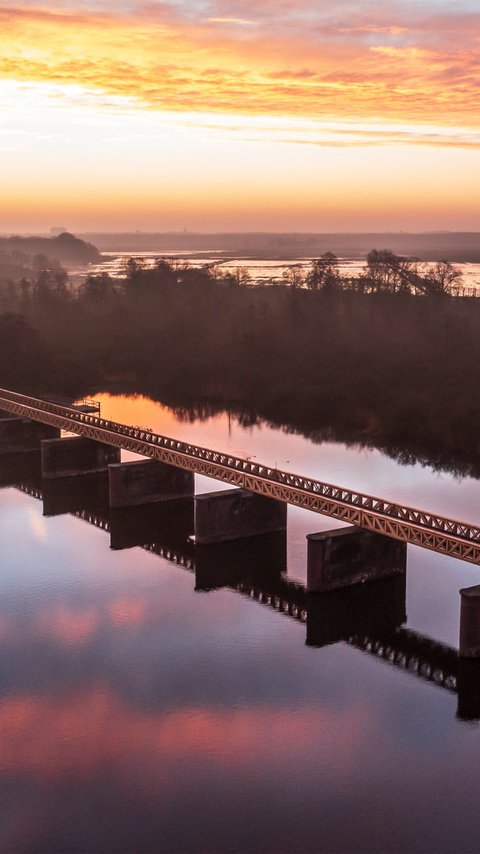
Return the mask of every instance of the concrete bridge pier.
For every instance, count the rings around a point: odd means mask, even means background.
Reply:
[[[307,591],[314,593],[321,593],[405,573],[406,565],[407,544],[382,535],[355,527],[347,527],[308,535],[307,580]]]
[[[241,489],[235,488],[195,496],[195,544],[205,545],[286,530],[287,516],[287,505],[282,502]]]
[[[461,658],[480,659],[480,584],[467,588],[460,589],[461,603],[460,628],[459,654]]]
[[[10,416],[0,419],[0,455],[6,455],[14,453],[25,453],[40,449],[41,440],[55,438],[60,436],[60,430],[54,427],[26,419],[17,418]]]
[[[42,475],[45,480],[66,477],[73,477],[79,475],[93,474],[107,471],[110,464],[120,461],[120,449],[113,446],[82,437],[76,436],[46,440],[41,442],[42,466]]]
[[[129,507],[157,502],[177,499],[192,498],[194,494],[194,473],[154,460],[147,459],[109,465],[109,482],[110,504],[112,508]]]

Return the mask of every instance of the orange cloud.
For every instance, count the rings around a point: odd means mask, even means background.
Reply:
[[[249,25],[273,12],[273,6],[265,2],[251,7],[252,16],[236,17],[228,4],[217,4],[218,14],[195,20],[166,5],[159,7],[138,5],[130,15],[105,5],[97,13],[72,7],[68,13],[49,8],[0,6],[0,19],[7,47],[0,63],[1,77],[27,82],[73,83],[111,95],[130,99],[130,106],[155,110],[266,114],[324,118],[380,118],[478,126],[478,46],[471,33],[470,16],[439,17],[437,21],[415,21],[410,29],[403,19],[377,22],[359,15],[346,26],[344,20],[319,19],[317,26],[309,26],[306,6],[296,12],[286,3],[273,5],[280,13],[269,28]],[[455,33],[455,41],[448,33],[451,25]]]
[[[212,23],[225,23],[230,24],[245,25],[249,26],[254,25],[254,21],[241,18],[229,17],[209,17],[207,20]]]
[[[3,38],[0,66],[0,155],[5,166],[0,227],[6,231],[43,228],[67,219],[70,228],[241,229],[351,230],[397,228],[478,228],[478,192],[471,176],[477,173],[480,124],[478,14],[473,13],[473,0],[461,0],[450,9],[434,0],[394,0],[313,4],[310,0],[246,0],[240,6],[232,0],[142,2],[134,0],[61,0],[22,0],[18,5],[0,0],[0,26]],[[1,125],[24,135],[14,138],[6,136]]]

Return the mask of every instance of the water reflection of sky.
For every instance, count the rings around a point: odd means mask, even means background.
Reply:
[[[335,484],[446,515],[476,524],[480,524],[480,482],[472,478],[455,478],[451,475],[419,464],[402,465],[375,449],[348,447],[341,443],[328,442],[314,443],[309,439],[268,426],[264,422],[251,426],[243,426],[237,418],[221,414],[193,423],[186,418],[182,421],[168,408],[140,396],[130,397],[97,395],[102,405],[102,416],[131,425],[146,426],[161,434],[229,453]],[[198,477],[199,491],[222,488],[222,484],[216,484]]]
[[[308,273],[313,257],[305,257],[294,260],[288,259],[262,259],[247,257],[232,258],[231,250],[206,251],[168,250],[156,253],[148,252],[144,253],[136,251],[108,252],[102,253],[102,262],[74,269],[69,272],[75,279],[90,273],[96,275],[106,273],[118,278],[125,278],[125,263],[131,257],[140,259],[148,267],[153,267],[159,257],[169,259],[174,262],[187,263],[194,267],[202,267],[206,265],[215,265],[221,273],[228,273],[242,267],[248,271],[252,284],[283,283],[283,275],[292,265],[301,266],[304,273]],[[480,264],[470,262],[455,264],[462,272],[463,287],[480,289]],[[345,259],[340,258],[339,269],[342,276],[349,277],[357,277],[365,271],[365,258]],[[432,262],[427,266],[434,266]]]
[[[478,763],[479,729],[456,721],[456,696],[342,644],[316,649],[305,647],[305,626],[230,590],[196,593],[192,574],[140,549],[111,552],[107,534],[71,516],[41,518],[41,503],[12,489],[0,490],[0,639],[0,764],[3,798],[0,848],[10,851],[253,851],[473,851],[480,832]],[[412,548],[409,559],[407,608],[422,631],[442,625],[447,642],[458,627],[457,590],[477,569]]]

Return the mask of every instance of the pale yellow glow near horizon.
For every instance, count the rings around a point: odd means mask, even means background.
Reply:
[[[212,14],[192,20],[180,5],[151,5],[147,14],[136,2],[125,10],[103,1],[94,13],[83,3],[44,4],[40,1],[12,7],[0,1],[0,23],[9,42],[0,63],[0,161],[2,165],[0,232],[47,230],[58,223],[72,230],[103,229],[179,230],[314,230],[479,229],[480,122],[474,54],[457,49],[453,72],[451,51],[468,35],[468,19],[454,18],[458,32],[451,36],[446,25],[433,43],[427,41],[428,21],[417,30],[394,15],[383,23],[359,18],[354,26],[337,24],[333,37],[326,36],[321,52],[309,22],[310,7],[304,6],[294,28],[267,27],[263,4],[241,3],[234,15],[230,4],[210,2]],[[420,43],[399,43],[410,36]]]

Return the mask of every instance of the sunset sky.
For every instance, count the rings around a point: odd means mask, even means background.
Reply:
[[[480,230],[480,8],[478,0],[335,0],[166,0],[55,0],[27,0],[17,3],[0,1],[0,141],[1,185],[0,232],[45,231],[56,225],[70,229],[214,230]]]

